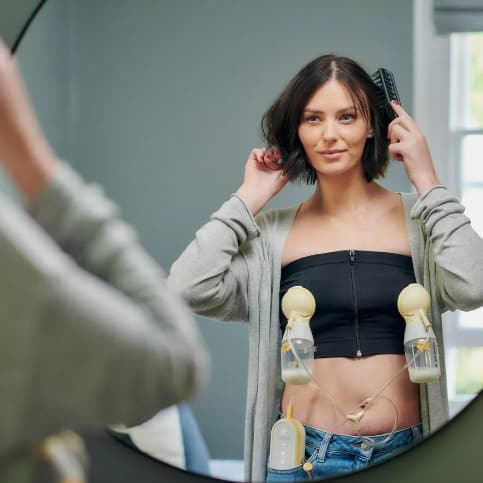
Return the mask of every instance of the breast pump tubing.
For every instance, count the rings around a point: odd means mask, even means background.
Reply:
[[[291,334],[292,325],[290,319],[287,323],[286,331],[289,348],[297,362],[307,373],[310,379],[309,383],[327,397],[333,406],[343,417],[345,422],[347,420],[354,424],[358,436],[362,437],[361,430],[361,420],[375,399],[384,399],[392,405],[395,415],[393,427],[386,438],[379,442],[371,441],[367,443],[373,447],[379,445],[383,445],[391,439],[397,427],[399,418],[397,407],[391,399],[381,395],[386,388],[403,372],[415,361],[418,356],[418,352],[398,370],[374,395],[363,400],[359,405],[360,410],[355,413],[345,413],[336,402],[334,398],[329,391],[314,380],[311,372],[304,363],[297,353],[293,345]],[[426,332],[426,337],[422,343],[423,347],[429,342],[431,324],[422,310],[420,314],[422,318]]]

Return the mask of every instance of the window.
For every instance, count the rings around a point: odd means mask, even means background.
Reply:
[[[483,237],[483,212],[481,208],[483,201],[483,33],[450,34],[450,61],[449,157],[448,158],[449,170],[454,176],[452,187],[465,206],[474,228]],[[483,308],[470,312],[456,312],[445,325],[448,387],[451,413],[457,413],[483,386]]]

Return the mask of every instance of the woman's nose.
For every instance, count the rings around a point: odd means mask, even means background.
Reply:
[[[328,121],[327,121],[324,126],[323,128],[322,135],[323,140],[327,142],[332,142],[337,139],[337,130],[335,125],[334,122]]]

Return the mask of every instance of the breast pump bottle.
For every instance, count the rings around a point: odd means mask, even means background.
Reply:
[[[283,297],[281,304],[282,310],[287,319],[287,325],[282,339],[281,356],[281,377],[284,382],[290,384],[305,384],[311,380],[314,360],[314,341],[309,322],[315,311],[315,300],[311,292],[301,286],[292,286]],[[302,464],[305,453],[305,431],[303,425],[293,417],[293,405],[290,401],[287,410],[287,415],[274,424],[271,431],[269,465],[272,469],[287,470]]]
[[[408,368],[410,380],[416,383],[424,383],[436,380],[440,377],[441,373],[439,361],[437,340],[427,316],[430,305],[430,295],[422,285],[413,282],[403,289],[398,298],[397,304],[399,312],[405,318],[406,326],[404,337],[404,346],[406,359],[409,364]]]
[[[287,319],[287,325],[282,339],[281,356],[281,377],[284,382],[290,384],[306,384],[311,380],[313,367],[314,355],[314,341],[310,326],[310,320],[315,311],[315,300],[310,291],[301,286],[293,286],[283,296],[281,304],[282,310]]]
[[[273,469],[283,470],[290,469],[301,464],[305,455],[305,430],[303,426],[300,422],[293,418],[293,404],[289,403],[286,417],[279,420],[272,426],[270,445],[269,466]]]

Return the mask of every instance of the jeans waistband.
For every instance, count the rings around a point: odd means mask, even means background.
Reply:
[[[330,445],[367,449],[371,448],[371,452],[373,451],[377,452],[381,451],[383,452],[412,444],[422,439],[422,423],[395,431],[390,438],[388,438],[391,433],[385,433],[373,435],[351,435],[334,433],[316,428],[309,425],[303,424],[306,436],[306,446],[315,448],[322,447],[326,448]],[[281,412],[279,417],[285,417]]]
[[[372,435],[357,435],[333,433],[313,427],[309,425],[303,424],[307,435],[307,433],[319,438],[323,438],[330,434],[334,438],[342,438],[348,441],[360,441],[361,439],[370,439],[376,442],[384,441],[391,433],[384,433]],[[396,430],[392,433],[392,437],[397,439],[409,437],[417,439],[422,436],[422,424],[416,424],[416,425]]]

